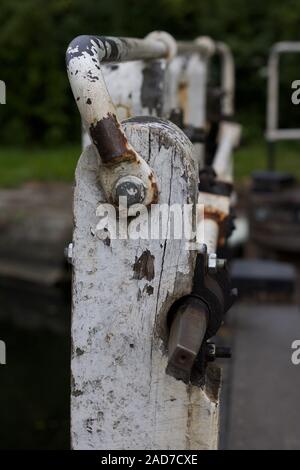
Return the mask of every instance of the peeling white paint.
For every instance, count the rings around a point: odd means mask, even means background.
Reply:
[[[71,432],[73,449],[212,449],[217,447],[218,435],[218,383],[214,399],[203,389],[180,382],[166,374],[166,314],[173,302],[191,291],[196,252],[185,250],[185,240],[111,240],[110,246],[92,235],[97,224],[96,207],[106,197],[98,181],[99,157],[92,145],[84,151],[77,166],[74,205],[73,261],[72,374]],[[197,199],[197,173],[191,156],[193,147],[184,135],[176,126],[169,124],[127,122],[124,128],[129,141],[140,155],[156,171],[160,192],[159,199],[161,203],[175,204],[195,203]],[[153,263],[153,273],[147,264],[143,272],[136,272],[134,266],[143,253],[149,253],[149,264]]]

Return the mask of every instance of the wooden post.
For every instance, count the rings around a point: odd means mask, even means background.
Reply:
[[[197,251],[186,250],[186,240],[116,239],[100,239],[96,229],[99,219],[95,213],[99,204],[106,200],[99,182],[100,161],[94,146],[89,146],[84,151],[77,166],[74,200],[73,269],[72,368],[71,429],[73,449],[217,449],[218,440],[220,375],[217,368],[212,375],[209,368],[206,375],[206,385],[202,388],[184,383],[166,374],[168,331],[166,321],[167,314],[174,301],[191,292]],[[192,145],[182,132],[170,122],[152,119],[140,118],[124,122],[124,129],[130,143],[155,172],[159,190],[159,203],[174,204],[196,203],[198,177],[192,156]]]

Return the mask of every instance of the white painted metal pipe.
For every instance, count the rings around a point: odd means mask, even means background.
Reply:
[[[193,42],[178,42],[178,54],[197,53],[210,57],[215,54],[219,55],[221,59],[221,88],[224,93],[222,100],[222,114],[225,116],[232,116],[234,112],[235,76],[234,60],[230,49],[227,44],[220,42],[216,42],[207,37],[199,37]]]
[[[160,40],[154,41],[150,39],[144,40],[91,36],[79,36],[72,41],[67,50],[66,57],[68,74],[72,90],[83,121],[101,157],[105,161],[120,157],[119,152],[125,151],[125,146],[130,153],[135,153],[128,143],[116,114],[115,107],[107,90],[101,70],[101,63],[126,61],[142,59],[153,59],[167,57],[169,52],[167,44]],[[115,130],[114,140],[108,149],[105,136]],[[110,131],[99,124],[105,122],[111,126]],[[103,121],[108,118],[110,121]]]
[[[197,54],[193,54],[188,61],[186,73],[188,82],[187,99],[187,115],[184,123],[188,126],[190,125],[195,127],[204,129],[206,117],[207,75],[207,67],[208,69],[207,59],[203,58]]]
[[[234,106],[235,84],[235,73],[234,60],[230,49],[225,43],[221,42],[216,42],[216,53],[220,55],[221,59],[221,87],[224,94],[222,101],[222,108],[221,108],[223,116],[232,116],[234,113]]]
[[[207,57],[211,57],[215,54],[219,55],[221,59],[221,87],[224,93],[224,97],[222,100],[222,111],[225,116],[230,116],[234,114],[234,105],[235,83],[235,73],[234,60],[230,49],[226,43],[215,41],[208,37],[202,36],[204,37],[199,37],[192,43],[190,42],[178,43],[178,53],[197,52]]]
[[[204,240],[197,240],[197,242],[206,244],[208,249],[208,253],[215,253],[217,248],[220,235],[220,230],[224,221],[229,214],[230,210],[230,196],[227,196],[201,191],[200,190],[198,198],[198,205],[204,205],[204,218],[200,218],[198,223],[197,232]]]
[[[237,123],[222,121],[219,136],[219,143],[213,162],[212,166],[216,173],[217,179],[221,180],[225,182],[232,183],[233,179],[233,163],[232,161],[234,148],[238,145],[240,139],[241,131],[241,126]]]
[[[163,32],[156,40],[149,38],[142,40],[127,38],[118,38],[95,36],[79,36],[72,41],[67,49],[66,58],[68,75],[73,93],[85,128],[88,132],[97,150],[103,165],[100,175],[101,183],[109,199],[114,200],[113,194],[119,178],[126,176],[138,178],[144,187],[143,200],[136,200],[148,205],[156,200],[158,191],[154,175],[148,165],[137,153],[128,141],[117,115],[116,109],[108,92],[104,78],[101,71],[101,63],[127,61],[143,59],[149,59],[166,58],[173,53],[173,39]]]
[[[202,242],[203,243],[207,246],[207,253],[209,254],[216,253],[218,244],[219,231],[219,227],[217,222],[215,220],[205,217],[204,219],[200,221],[198,231],[203,233],[204,239]]]

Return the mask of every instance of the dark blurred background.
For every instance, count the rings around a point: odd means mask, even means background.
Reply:
[[[51,0],[46,2],[42,0],[2,0],[0,14],[1,27],[0,34],[0,51],[1,79],[7,83],[7,94],[8,106],[1,110],[0,121],[0,143],[10,145],[62,145],[79,142],[79,117],[71,95],[64,64],[64,57],[67,44],[78,34],[120,35],[142,37],[156,29],[165,30],[178,39],[192,39],[200,35],[207,35],[227,43],[232,49],[236,61],[237,87],[237,111],[249,121],[262,129],[264,125],[265,93],[265,81],[262,76],[270,47],[275,42],[283,40],[297,40],[299,36],[300,3],[296,0],[271,0],[246,2],[239,0],[127,0],[98,1],[94,0]],[[290,64],[282,76],[290,82],[297,74],[297,69]],[[287,124],[292,122],[293,116],[287,115]]]
[[[263,132],[265,119],[265,91],[266,87],[265,70],[269,49],[275,41],[299,39],[300,6],[298,0],[273,0],[245,2],[238,0],[116,0],[109,1],[82,0],[2,0],[0,12],[0,78],[7,84],[7,106],[2,106],[0,116],[0,155],[2,162],[0,184],[10,186],[33,179],[46,180],[72,180],[75,161],[79,152],[80,132],[79,114],[74,104],[67,78],[64,61],[65,51],[71,39],[80,34],[105,34],[143,37],[154,29],[166,30],[178,39],[192,39],[200,35],[208,35],[215,39],[224,41],[231,47],[235,58],[237,85],[236,94],[237,114],[244,127],[244,146],[237,161],[236,172],[237,177],[246,177],[251,169],[264,164]],[[286,128],[299,119],[297,109],[290,105],[290,84],[297,76],[297,63],[286,55],[281,72],[281,116]],[[294,149],[290,143],[288,165],[295,166]],[[250,149],[255,157],[248,158]]]
[[[300,4],[298,0],[254,0],[247,2],[240,0],[83,0],[0,0],[0,79],[5,81],[7,90],[6,105],[0,107],[0,326],[0,338],[7,342],[7,366],[0,368],[0,448],[69,448],[69,422],[70,276],[63,257],[63,249],[71,237],[72,224],[71,219],[72,183],[76,163],[80,154],[80,121],[67,78],[64,57],[69,42],[79,34],[92,34],[143,37],[153,30],[166,30],[177,39],[192,39],[203,34],[227,43],[233,52],[236,66],[236,118],[243,126],[243,142],[235,157],[235,175],[238,188],[246,184],[252,171],[266,167],[266,148],[264,140],[266,96],[266,67],[269,50],[274,42],[299,40]],[[286,56],[281,64],[280,99],[280,125],[287,127],[300,127],[299,110],[290,104],[291,82],[300,78],[299,58]],[[278,168],[300,175],[299,144],[295,142],[279,144]]]

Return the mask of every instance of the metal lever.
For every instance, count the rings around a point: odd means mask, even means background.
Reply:
[[[155,177],[152,170],[130,144],[118,119],[115,107],[108,92],[101,70],[101,63],[128,61],[133,60],[166,58],[172,53],[173,38],[166,33],[156,34],[156,40],[149,38],[143,40],[128,38],[120,38],[97,36],[79,36],[72,41],[67,49],[66,58],[68,75],[72,90],[84,124],[99,154],[101,167],[99,177],[107,198],[116,204],[120,195],[128,195],[128,205],[139,203],[148,205],[156,201],[158,192]]]
[[[206,341],[215,335],[223,322],[226,313],[233,303],[237,294],[236,290],[232,288],[231,281],[224,260],[219,260],[206,252],[203,246],[203,252],[198,255],[195,268],[193,292],[174,305],[169,313],[170,332],[168,346],[168,362],[166,373],[187,383],[195,381],[199,383],[198,377],[203,377],[207,362],[219,357],[230,357],[230,351],[226,348],[221,348]]]
[[[181,304],[171,320],[170,335],[168,345],[168,364],[166,372],[176,378],[188,382],[190,378],[191,371],[202,344],[206,333],[209,313],[206,304],[199,299],[195,297],[190,296]]]

